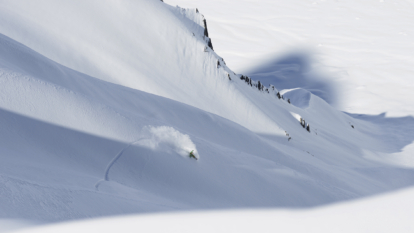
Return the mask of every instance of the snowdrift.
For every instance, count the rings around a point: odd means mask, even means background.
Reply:
[[[209,39],[206,35],[203,16],[195,9],[184,9],[172,7],[160,1],[146,0],[117,2],[109,1],[63,1],[59,2],[43,0],[29,2],[23,1],[4,1],[0,3],[0,32],[60,64],[99,79],[172,99],[224,117],[257,132],[282,135],[284,130],[267,113],[262,111],[228,79],[237,80],[236,75],[226,66],[224,61],[210,48],[206,50]]]
[[[309,91],[299,88],[295,89],[289,90],[282,92],[283,96],[291,102],[291,104],[299,108],[305,109],[309,107],[309,105],[311,98],[311,94]]]
[[[0,200],[0,217],[19,218],[48,222],[121,214],[225,208],[309,207],[366,196],[413,185],[414,170],[366,158],[367,151],[370,155],[396,153],[413,140],[411,133],[399,145],[389,141],[386,134],[396,129],[391,126],[385,130],[378,124],[337,111],[319,97],[298,90],[284,93],[293,101],[290,105],[285,97],[279,100],[277,87],[262,86],[257,79],[248,81],[242,74],[235,74],[212,49],[205,30],[204,18],[198,10],[175,8],[158,1],[141,0],[119,3],[112,1],[0,1],[0,154],[0,190],[4,198]],[[295,116],[303,119],[311,126],[308,132]],[[186,154],[195,150],[198,160],[191,159]]]
[[[224,232],[234,231],[241,232],[273,232],[277,231],[298,232],[312,232],[316,233],[325,232],[362,232],[388,232],[392,231],[405,232],[412,232],[414,228],[411,217],[411,210],[414,206],[412,198],[413,188],[389,194],[361,200],[307,210],[248,210],[197,212],[157,214],[142,216],[123,216],[112,218],[105,218],[57,224],[34,228],[24,229],[17,232],[22,233],[28,232],[33,233],[39,232],[43,233],[64,231],[83,231],[91,229],[101,232],[111,232],[115,231],[134,232],[138,229],[154,232]]]

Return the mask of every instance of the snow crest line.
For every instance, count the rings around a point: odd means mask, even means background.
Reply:
[[[95,185],[95,188],[98,192],[99,184],[105,181],[109,181],[109,171],[111,168],[120,157],[122,156],[123,152],[131,146],[135,144],[144,139],[145,138],[141,138],[127,145],[127,146],[120,150],[120,151],[111,161],[108,165],[105,172],[104,179],[99,180]]]

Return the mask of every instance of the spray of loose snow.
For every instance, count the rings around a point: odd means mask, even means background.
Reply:
[[[188,157],[190,152],[193,151],[194,156],[198,159],[200,158],[195,144],[190,139],[189,135],[183,134],[175,129],[171,127],[167,126],[160,126],[156,127],[152,126],[147,126],[143,128],[143,135],[144,139],[137,143],[141,146],[147,147],[153,149],[161,149],[172,150],[184,157]]]
[[[190,152],[193,151],[193,155],[199,160],[200,158],[199,154],[194,143],[190,139],[189,135],[183,134],[171,127],[167,126],[161,126],[157,127],[149,126],[145,126],[142,131],[142,137],[139,139],[131,143],[120,151],[112,160],[108,165],[103,179],[99,180],[95,185],[95,189],[99,191],[99,185],[103,182],[109,180],[109,172],[111,168],[122,155],[128,148],[134,145],[138,145],[149,148],[155,150],[159,150],[174,151],[178,154],[184,157],[189,157]]]

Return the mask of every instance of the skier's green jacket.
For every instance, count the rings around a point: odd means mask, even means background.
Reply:
[[[194,151],[193,149],[189,154],[190,159],[191,158],[195,158],[194,159],[198,160],[193,153]]]

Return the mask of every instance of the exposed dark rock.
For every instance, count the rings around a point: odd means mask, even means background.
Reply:
[[[212,43],[210,38],[208,38],[208,40],[207,45],[214,51]]]
[[[204,28],[205,28],[204,32],[204,36],[208,37],[209,35],[208,36],[208,31],[207,26],[206,19],[203,20],[204,24]]]
[[[204,34],[205,38],[207,38],[207,41],[206,41],[209,47],[214,51],[212,43],[210,38],[208,38],[208,31],[206,19],[203,20],[204,24],[204,29],[205,27]]]

